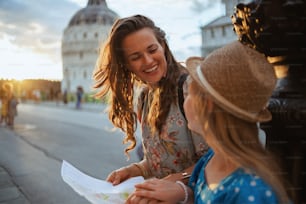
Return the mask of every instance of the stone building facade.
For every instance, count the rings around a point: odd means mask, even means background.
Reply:
[[[223,46],[233,41],[238,39],[237,35],[236,34],[233,30],[233,24],[232,26],[231,16],[234,12],[234,10],[235,6],[239,3],[246,3],[250,1],[251,0],[245,1],[247,0],[222,0],[222,2],[225,6],[225,15],[220,17],[205,25],[201,27],[201,36],[202,40],[201,55],[204,57],[214,50]]]
[[[75,93],[78,87],[82,87],[85,93],[91,93],[93,82],[92,75],[98,55],[98,50],[101,45],[106,39],[112,25],[118,17],[116,13],[109,9],[105,0],[88,0],[87,6],[77,11],[75,15],[73,15],[69,22],[68,26],[64,29],[62,41],[62,53],[63,79],[61,85],[62,92],[66,91],[69,93]]]

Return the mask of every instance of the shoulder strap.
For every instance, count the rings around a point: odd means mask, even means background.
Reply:
[[[181,75],[178,82],[178,98],[179,106],[180,110],[186,120],[185,112],[183,106],[184,100],[183,85],[188,75],[189,74],[185,73]],[[147,93],[147,91],[149,90],[146,89],[142,90],[139,99],[140,99],[138,105],[138,115],[139,117],[142,113],[142,110],[144,105],[145,97]]]
[[[147,88],[143,88],[140,92],[140,94],[138,98],[137,107],[137,112],[138,120],[141,121],[142,113],[144,107],[145,99],[146,101],[146,96],[148,92],[148,89]]]
[[[182,74],[179,79],[178,84],[178,96],[179,106],[180,110],[184,117],[186,120],[186,118],[183,106],[184,100],[183,85],[188,75],[187,73],[183,74]]]

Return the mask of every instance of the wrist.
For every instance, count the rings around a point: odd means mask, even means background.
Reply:
[[[149,178],[149,173],[145,167],[140,163],[133,163],[132,165],[137,168],[140,173],[140,176],[142,176],[146,179],[147,178]]]
[[[180,179],[183,183],[187,185],[189,181],[189,179],[191,175],[190,173],[184,172],[180,174]]]
[[[184,194],[184,199],[178,203],[182,204],[186,204],[188,201],[188,190],[186,185],[181,181],[175,181],[177,182],[175,183],[179,185],[182,190],[183,188]]]
[[[182,180],[189,179],[191,175],[190,173],[184,172],[180,175],[182,175]]]

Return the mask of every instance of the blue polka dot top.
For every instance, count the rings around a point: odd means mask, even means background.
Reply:
[[[252,173],[244,171],[242,168],[239,168],[232,173],[221,181],[215,189],[211,190],[208,186],[205,179],[204,170],[208,162],[213,155],[212,149],[210,149],[197,163],[191,177],[189,181],[189,185],[192,189],[194,193],[194,203],[217,204],[277,204],[278,202],[277,197],[275,193],[272,189],[262,178]]]

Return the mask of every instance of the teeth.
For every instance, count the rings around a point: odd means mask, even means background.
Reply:
[[[157,66],[154,66],[154,67],[150,69],[146,69],[144,72],[148,73],[156,70],[157,68]]]

